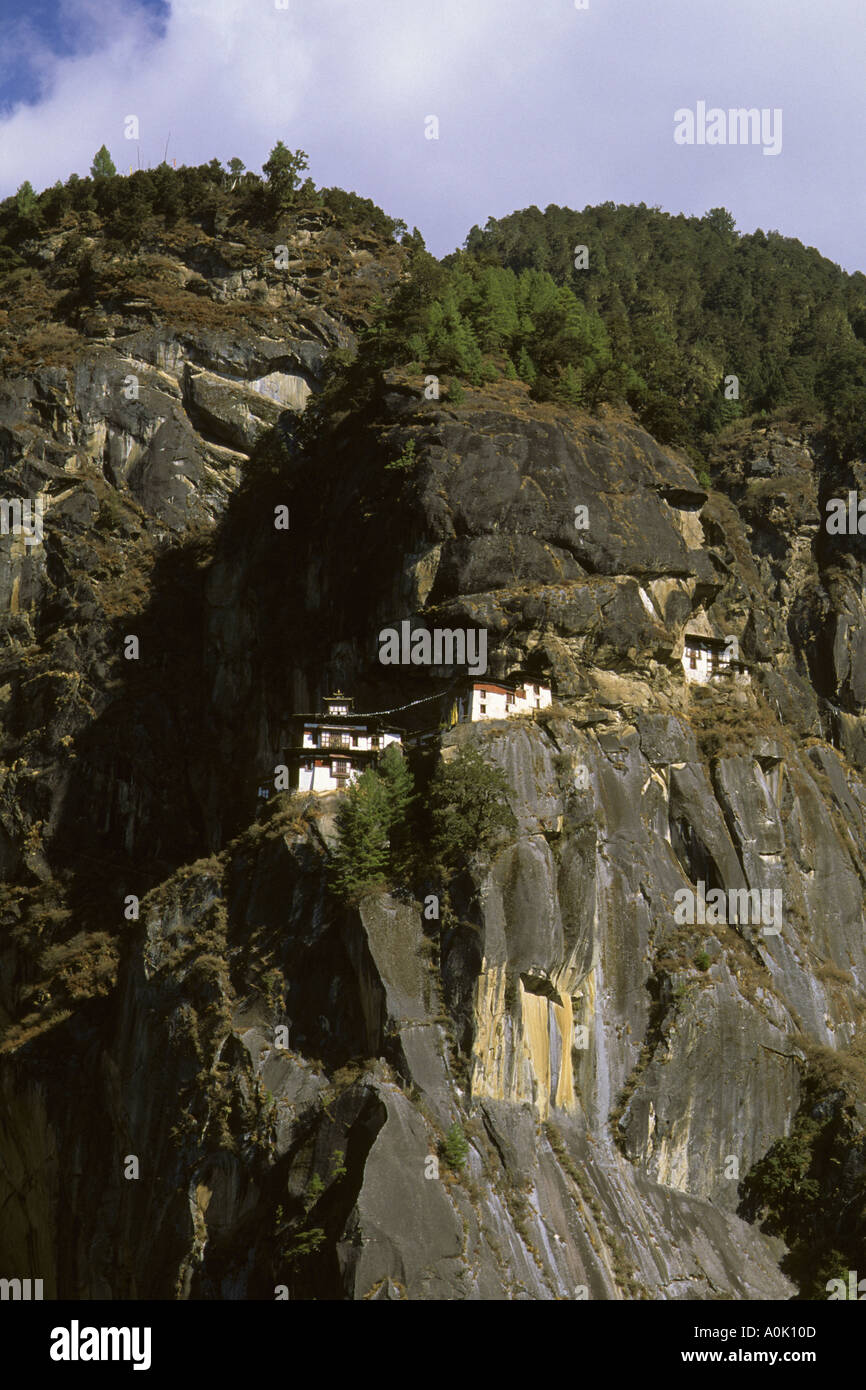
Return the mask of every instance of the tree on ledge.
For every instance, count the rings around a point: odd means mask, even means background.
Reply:
[[[300,183],[300,176],[308,167],[308,156],[301,150],[291,151],[279,140],[262,167],[268,181],[269,190],[279,207],[291,203],[294,194]]]
[[[104,143],[94,157],[89,174],[94,178],[104,178],[116,176],[117,171],[107,147]]]
[[[488,761],[478,749],[470,745],[461,747],[450,761],[440,763],[431,782],[430,801],[433,834],[432,849],[445,873],[454,873],[476,853],[487,854],[501,836],[516,829],[516,819],[508,803],[509,783],[501,767]]]
[[[340,898],[351,901],[366,891],[385,887],[389,853],[388,828],[388,799],[385,785],[371,767],[348,787],[336,816],[337,842],[330,852],[328,864],[331,887]]]
[[[16,209],[19,217],[28,219],[33,217],[37,209],[37,199],[31,183],[25,180],[16,192]]]

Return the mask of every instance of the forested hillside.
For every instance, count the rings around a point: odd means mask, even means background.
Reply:
[[[814,249],[775,231],[738,235],[731,214],[719,207],[698,219],[646,207],[605,204],[578,212],[552,205],[543,213],[534,207],[472,229],[457,263],[496,264],[520,273],[530,269],[549,273],[557,285],[567,287],[588,311],[599,316],[607,331],[613,361],[625,374],[628,396],[658,438],[685,439],[716,432],[730,419],[763,411],[783,411],[801,417],[824,412],[839,428],[843,449],[859,446],[858,422],[866,405],[866,275],[848,275]],[[739,377],[740,401],[726,400],[722,383],[728,374]],[[576,247],[588,248],[588,267],[576,269]]]
[[[863,446],[866,411],[866,275],[848,275],[816,251],[775,231],[738,235],[731,214],[719,207],[699,218],[610,203],[578,212],[564,207],[530,208],[471,229],[463,249],[439,262],[426,252],[421,234],[354,193],[314,185],[303,153],[278,144],[260,176],[244,169],[240,160],[175,169],[166,164],[123,177],[97,157],[92,178],[72,176],[37,195],[27,183],[0,206],[0,270],[20,272],[7,289],[24,286],[37,238],[75,228],[80,237],[65,238],[53,270],[66,293],[60,307],[67,321],[100,290],[100,268],[79,238],[98,225],[103,255],[113,256],[112,281],[130,280],[142,269],[135,256],[151,237],[190,222],[212,233],[245,227],[276,230],[285,215],[322,210],[371,235],[404,240],[411,266],[400,292],[381,304],[350,380],[344,378],[355,353],[340,355],[331,363],[350,399],[365,395],[376,372],[391,365],[413,365],[454,377],[451,400],[459,400],[459,381],[477,386],[500,377],[524,379],[535,397],[591,408],[603,400],[628,404],[660,441],[682,443],[698,453],[732,421],[777,415],[827,424],[829,441],[843,461]]]
[[[90,173],[38,194],[27,184],[0,206],[0,456],[6,500],[0,571],[0,1276],[44,1279],[47,1299],[816,1299],[861,1266],[866,1228],[866,589],[861,537],[824,527],[827,499],[865,486],[858,432],[866,415],[864,279],[773,233],[738,236],[724,210],[691,220],[640,207],[528,210],[471,232],[464,249],[439,262],[404,224],[361,196],[314,185],[303,152],[275,146],[259,177],[237,161],[118,174],[104,148]],[[336,689],[401,731],[404,754],[389,752],[348,791],[288,791],[293,730]],[[467,662],[383,663],[382,628],[403,625],[484,637],[487,681],[545,683],[551,703],[504,717],[434,718]],[[731,645],[740,659],[696,682],[687,652]],[[683,894],[705,905],[707,888],[735,906],[727,915],[677,915]],[[24,506],[39,504],[39,535],[15,523]],[[738,905],[780,900],[771,924]]]
[[[602,205],[579,213],[560,207],[531,208],[471,230],[464,248],[440,263],[415,246],[411,277],[382,314],[365,345],[368,363],[377,369],[395,362],[433,366],[475,385],[501,377],[519,377],[531,385],[533,397],[592,407],[602,400],[627,403],[661,442],[679,442],[699,452],[730,422],[757,417],[758,424],[775,414],[828,425],[828,441],[843,461],[862,447],[866,394],[866,275],[849,275],[814,250],[776,232],[737,235],[731,214],[716,208],[702,218],[675,216],[643,206]]]

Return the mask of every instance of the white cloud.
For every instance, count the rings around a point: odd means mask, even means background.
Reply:
[[[676,211],[726,203],[742,227],[777,226],[849,266],[862,262],[862,201],[852,179],[863,146],[862,75],[866,52],[859,0],[763,0],[759,19],[752,0],[727,0],[723,23],[714,5],[687,0],[591,0],[589,11],[575,11],[571,0],[290,0],[283,11],[271,0],[174,0],[162,33],[133,5],[107,6],[104,0],[67,0],[63,8],[92,46],[78,56],[58,59],[25,21],[4,25],[0,74],[25,50],[42,80],[43,99],[0,118],[0,196],[8,196],[26,177],[38,188],[88,169],[94,152],[105,141],[121,170],[138,161],[138,149],[122,137],[124,116],[140,117],[142,165],[158,163],[171,130],[169,157],[188,165],[236,155],[257,170],[278,138],[307,151],[316,182],[353,188],[423,230],[432,249],[443,252],[462,239],[471,224],[534,202],[645,201]],[[785,106],[785,154],[757,172],[747,150],[734,160],[674,148],[673,111],[700,98],[729,105]],[[441,120],[441,140],[424,141],[423,119],[433,113]]]
[[[172,150],[179,162],[203,162],[218,153],[228,157],[225,140],[257,141],[292,113],[310,72],[302,45],[293,38],[294,20],[281,12],[265,10],[265,22],[254,24],[242,0],[176,0],[164,37],[157,37],[141,12],[126,7],[108,26],[94,20],[91,0],[73,0],[78,24],[98,24],[99,48],[84,55],[59,59],[40,54],[40,65],[46,73],[47,92],[37,106],[23,106],[0,122],[0,179],[5,195],[27,177],[37,188],[75,171],[85,174],[95,149],[105,141],[120,168],[138,160],[137,147],[124,139],[124,117],[135,113],[140,121],[142,164],[155,163],[161,159],[168,130],[172,131]]]
[[[94,150],[105,141],[120,169],[137,160],[137,148],[124,139],[124,117],[134,113],[140,120],[142,165],[160,161],[168,131],[172,131],[170,152],[179,162],[194,163],[238,153],[258,166],[278,137],[295,146],[303,144],[305,128],[320,132],[323,139],[381,121],[409,106],[419,123],[431,101],[449,102],[473,68],[482,76],[485,44],[495,45],[503,17],[499,0],[439,0],[434,10],[409,0],[290,0],[287,11],[263,0],[174,0],[164,35],[158,37],[142,12],[127,6],[111,10],[93,0],[73,0],[70,8],[79,31],[90,31],[99,47],[83,55],[61,58],[52,55],[31,27],[23,25],[4,39],[8,55],[25,47],[44,75],[44,96],[36,106],[22,106],[0,121],[0,191],[5,197],[27,177],[37,187],[88,169]]]

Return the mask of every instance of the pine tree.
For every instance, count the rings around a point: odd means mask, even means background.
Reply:
[[[349,786],[336,816],[337,841],[329,856],[329,875],[333,889],[342,898],[351,900],[367,889],[385,884],[389,852],[389,803],[385,784],[372,768],[367,770]]]
[[[530,357],[525,345],[521,345],[518,356],[517,363],[517,374],[520,379],[530,384],[534,383],[537,377],[537,371],[531,357]]]
[[[454,759],[439,765],[431,783],[430,794],[434,852],[446,870],[454,870],[476,853],[484,854],[491,848],[501,833],[513,829],[517,823],[507,801],[508,783],[502,769],[488,762],[476,748],[468,746],[460,749]]]
[[[52,226],[57,226],[71,209],[72,205],[72,196],[68,190],[59,179],[53,186],[44,202],[43,210],[47,223]]]
[[[449,286],[443,298],[430,305],[428,339],[431,356],[447,370],[452,370],[471,378],[480,377],[482,358],[471,324],[461,314],[453,288]]]
[[[598,342],[604,334],[603,326],[600,320],[589,314],[569,288],[561,287],[557,293],[555,311],[559,331],[565,339],[585,348]]]
[[[321,190],[317,189],[315,182],[311,177],[307,176],[297,191],[297,201],[305,206],[313,205],[318,206],[322,206],[322,199]]]
[[[584,403],[585,395],[583,383],[580,373],[571,363],[567,363],[560,373],[555,390],[555,397],[570,405],[579,406]]]
[[[454,1172],[460,1172],[464,1168],[469,1152],[469,1144],[465,1136],[464,1130],[459,1122],[455,1121],[451,1126],[442,1145],[442,1156]]]
[[[402,240],[402,245],[408,248],[410,253],[416,251],[421,252],[426,250],[426,244],[420,230],[415,226],[411,233],[404,233]]]
[[[704,216],[703,222],[721,235],[731,238],[736,234],[736,224],[734,216],[724,207],[711,208]]]
[[[414,798],[413,793],[414,781],[406,759],[394,743],[387,747],[378,763],[377,772],[385,787],[391,825],[401,822],[405,817]]]
[[[23,218],[31,218],[36,211],[37,207],[36,195],[29,181],[24,181],[16,193],[16,209],[19,216]]]
[[[393,743],[385,750],[377,765],[377,773],[384,787],[387,805],[389,844],[390,842],[389,869],[392,877],[400,878],[408,871],[411,858],[412,833],[408,820],[408,813],[414,801],[414,781],[407,759]]]
[[[545,272],[537,270],[524,270],[518,278],[517,293],[518,308],[534,320],[537,316],[554,309],[557,303],[558,289],[551,276]]]
[[[485,351],[499,351],[518,333],[519,321],[516,303],[516,283],[513,272],[486,266],[480,275],[472,309],[472,320],[481,348]]]
[[[91,177],[95,178],[112,177],[116,175],[117,171],[107,147],[104,143],[94,157],[90,171]]]
[[[302,150],[290,151],[280,139],[270,152],[268,160],[262,166],[268,181],[269,190],[279,207],[292,201],[294,193],[300,182],[300,176],[308,167],[308,156]]]

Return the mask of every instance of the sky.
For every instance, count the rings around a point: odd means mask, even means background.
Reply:
[[[695,215],[725,205],[744,233],[759,227],[799,238],[848,270],[866,270],[866,181],[862,176],[866,131],[866,7],[863,0],[112,0],[25,0],[0,0],[0,199],[28,180],[38,190],[74,172],[85,175],[97,148],[106,143],[120,172],[168,159],[191,165],[236,156],[257,172],[277,139],[307,152],[315,183],[355,190],[422,231],[430,250],[440,256],[462,244],[470,228],[525,206],[641,203]],[[701,102],[705,111],[755,108],[775,123],[777,153],[763,153],[768,143],[699,143]],[[677,143],[675,130],[687,131],[683,111],[694,113],[694,143]],[[128,116],[138,117],[139,140],[125,138]]]

